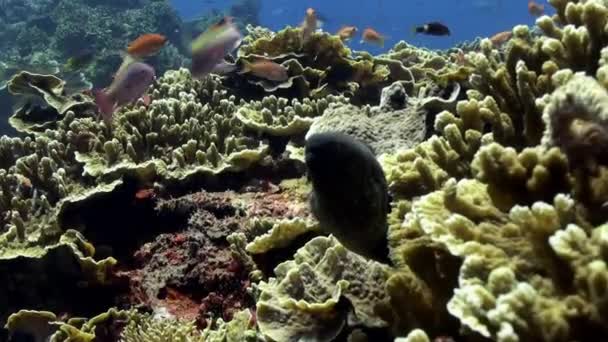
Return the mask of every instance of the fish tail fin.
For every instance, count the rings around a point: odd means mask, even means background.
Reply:
[[[95,100],[97,106],[100,112],[101,116],[108,127],[112,120],[112,117],[115,107],[114,101],[102,90],[94,90],[93,93]]]
[[[382,35],[379,40],[379,42],[378,42],[381,48],[384,48],[385,44],[386,41],[391,39],[391,36],[387,35]]]

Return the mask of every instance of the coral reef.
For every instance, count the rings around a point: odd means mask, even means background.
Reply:
[[[288,261],[277,266],[274,271],[277,278],[270,278],[268,282],[260,282],[259,287],[261,292],[257,304],[257,320],[261,333],[276,341],[314,340],[319,341],[331,341],[347,326],[361,325],[372,328],[388,325],[376,311],[375,307],[387,300],[387,295],[382,289],[382,284],[386,281],[387,271],[382,265],[366,260],[360,256],[348,251],[333,238],[318,237],[312,240],[296,253],[293,261]],[[350,305],[340,305],[340,298],[346,299]]]
[[[24,10],[12,14],[13,23],[2,28],[0,36],[19,38],[0,39],[0,47],[2,60],[9,65],[21,66],[29,71],[46,74],[59,72],[64,75],[67,70],[62,70],[62,64],[70,57],[78,54],[85,50],[95,50],[95,61],[82,71],[90,81],[96,84],[107,84],[120,63],[121,58],[116,52],[123,50],[127,43],[142,33],[157,32],[165,35],[170,39],[170,44],[182,49],[181,37],[175,32],[183,25],[168,1],[87,1],[83,0],[71,1],[28,1],[21,5],[12,2],[8,7],[17,9],[24,6]],[[179,61],[184,58],[173,58],[169,55],[160,55],[151,62],[160,71],[179,67]],[[47,64],[55,63],[55,72],[48,68],[37,68],[37,59]]]
[[[44,75],[34,74],[26,71],[22,71],[11,78],[7,84],[7,89],[10,94],[20,97],[30,98],[31,100],[18,110],[9,118],[9,122],[13,128],[19,132],[24,133],[38,133],[50,128],[55,128],[59,117],[70,111],[78,113],[83,116],[92,115],[95,107],[93,99],[83,94],[72,94],[66,91],[66,82],[52,75]]]
[[[235,58],[237,64],[264,56],[288,68],[289,79],[274,83],[248,74],[215,75],[195,81],[185,68],[167,72],[150,88],[151,102],[139,101],[118,111],[111,126],[97,120],[86,110],[88,97],[72,98],[60,78],[34,72],[18,74],[9,85],[11,91],[36,97],[41,106],[17,113],[11,122],[27,136],[0,138],[0,319],[11,338],[58,341],[90,340],[159,341],[171,340],[214,341],[591,341],[608,339],[607,310],[608,165],[604,150],[608,141],[605,105],[608,100],[608,2],[597,0],[581,1],[551,0],[557,14],[538,18],[535,27],[515,26],[510,40],[497,47],[488,38],[445,52],[424,50],[401,42],[381,56],[351,52],[337,37],[318,31],[304,43],[298,27],[275,32],[248,25],[249,33]],[[371,146],[387,181],[380,197],[391,205],[380,217],[388,231],[362,231],[355,222],[334,237],[326,233],[308,208],[304,145],[321,132],[340,132]],[[354,229],[367,233],[360,239],[370,246],[386,238],[390,266],[359,255],[347,241]],[[347,166],[337,151],[327,159],[341,164],[330,169],[340,181],[365,165]],[[333,194],[336,207],[356,197],[348,194],[366,189],[356,185]],[[164,1],[153,1],[146,4],[163,15]],[[71,6],[62,0],[53,13]],[[133,2],[118,3],[128,13]],[[57,27],[68,38],[70,26]],[[257,6],[255,1],[246,1],[238,6]],[[40,36],[31,24],[28,34]],[[15,11],[33,6],[27,1]]]

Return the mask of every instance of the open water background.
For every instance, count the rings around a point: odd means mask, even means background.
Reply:
[[[262,0],[262,9],[259,15],[261,24],[273,30],[279,30],[287,25],[297,26],[301,22],[307,7],[314,8],[328,19],[323,29],[330,32],[334,32],[344,25],[355,25],[361,31],[368,26],[389,37],[387,38],[385,49],[359,44],[359,36],[350,43],[351,48],[377,53],[387,49],[400,40],[404,40],[415,45],[438,49],[449,48],[460,42],[473,39],[479,36],[491,36],[496,33],[507,30],[518,24],[534,25],[535,19],[527,11],[527,0],[311,0],[307,1],[295,0]],[[222,9],[231,5],[235,1],[209,0],[202,1],[182,0],[173,0],[176,9],[185,18],[191,18],[202,15],[213,8]],[[440,21],[450,28],[452,35],[448,37],[437,37],[412,34],[412,28],[430,21]],[[553,10],[545,1],[536,1],[544,5],[546,9]]]

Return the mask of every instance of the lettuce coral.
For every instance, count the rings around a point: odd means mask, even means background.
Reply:
[[[276,136],[296,136],[305,133],[310,128],[316,117],[320,117],[328,107],[333,104],[342,104],[347,103],[347,99],[342,96],[331,96],[316,100],[305,99],[301,102],[296,99],[292,100],[290,104],[286,98],[278,98],[274,96],[265,97],[262,101],[257,101],[242,105],[236,113],[237,118],[248,128],[260,133],[267,133]]]
[[[348,251],[333,238],[318,237],[313,239],[297,252],[293,260],[282,263],[275,268],[276,277],[259,283],[260,294],[257,303],[257,314],[258,326],[261,333],[276,341],[296,341],[302,339],[313,339],[317,341],[331,341],[340,333],[345,326],[358,324],[369,327],[384,327],[388,324],[377,311],[382,302],[387,301],[387,295],[383,290],[382,284],[386,281],[387,271],[385,267]],[[346,299],[352,308],[340,304],[342,298]]]

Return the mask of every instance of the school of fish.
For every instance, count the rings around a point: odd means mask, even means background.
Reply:
[[[254,60],[243,61],[238,65],[226,61],[225,57],[237,49],[243,40],[243,36],[231,17],[225,17],[210,27],[191,42],[191,74],[196,78],[203,78],[211,73],[224,74],[235,72],[239,74],[247,74],[270,81],[283,82],[289,78],[288,68],[269,59],[258,57]],[[93,92],[100,116],[107,125],[111,125],[114,112],[122,106],[143,99],[144,105],[150,101],[146,91],[156,78],[154,68],[144,60],[157,54],[167,42],[167,38],[161,34],[150,33],[141,35],[129,43],[123,54],[123,61],[116,72],[110,85],[104,89],[97,89]],[[308,8],[300,27],[302,48],[323,25],[322,17],[314,8]],[[452,33],[447,26],[436,20],[413,27],[412,33],[434,36],[448,36]],[[66,70],[76,70],[86,67],[95,59],[94,51],[86,50],[70,58],[65,64]],[[383,47],[388,37],[371,27],[366,27],[361,33],[361,42]],[[334,34],[346,42],[351,40],[360,32],[356,26],[344,25]],[[507,31],[496,34],[489,39],[495,46],[499,46],[510,40],[513,33]],[[544,6],[532,0],[528,0],[528,11],[531,16],[538,17],[544,14]]]

